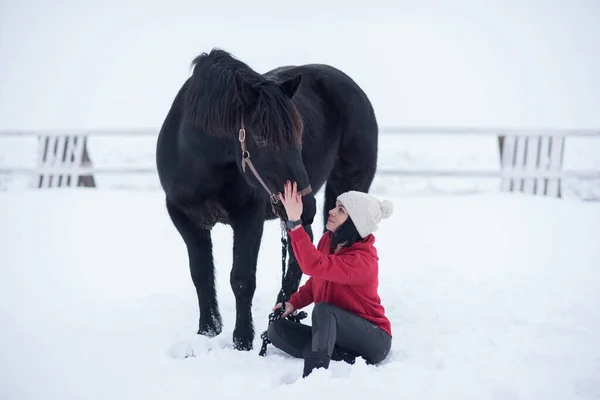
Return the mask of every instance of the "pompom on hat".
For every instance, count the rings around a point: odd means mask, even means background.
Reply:
[[[361,237],[364,238],[378,229],[378,225],[381,220],[390,217],[393,212],[393,205],[390,201],[386,200],[381,201],[369,194],[357,191],[348,191],[338,196],[337,200],[339,200],[343,205]]]

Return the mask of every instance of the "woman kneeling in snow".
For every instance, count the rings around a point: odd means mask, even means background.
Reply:
[[[297,224],[288,231],[295,256],[303,273],[311,277],[285,304],[285,310],[280,319],[271,323],[266,334],[273,345],[292,356],[305,359],[303,377],[307,376],[316,368],[328,368],[331,360],[344,360],[352,364],[355,357],[363,357],[367,363],[376,364],[385,359],[390,351],[392,338],[390,321],[386,316],[378,294],[378,257],[372,232],[376,230],[381,219],[390,217],[393,209],[389,201],[381,201],[370,195],[362,192],[350,191],[342,194],[337,198],[336,207],[330,211],[325,233],[315,247],[300,222],[302,211],[302,202],[296,184],[285,184],[284,195],[279,195],[290,221]],[[314,303],[312,327],[285,319],[288,314]],[[278,303],[272,310],[280,309],[282,305]]]

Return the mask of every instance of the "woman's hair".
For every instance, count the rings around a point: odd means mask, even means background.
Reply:
[[[348,217],[345,222],[338,227],[332,234],[332,238],[331,240],[330,247],[333,251],[339,244],[343,243],[343,247],[348,247],[358,241],[362,241],[363,239],[358,232],[356,227],[350,217]]]

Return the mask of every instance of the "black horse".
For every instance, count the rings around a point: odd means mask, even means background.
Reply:
[[[229,224],[233,230],[233,264],[230,276],[230,283],[236,299],[236,318],[233,340],[235,349],[248,350],[253,348],[254,332],[251,308],[256,286],[257,259],[265,220],[279,218],[286,220],[285,211],[277,197],[286,181],[296,181],[303,192],[303,224],[313,241],[311,226],[316,213],[315,193],[326,183],[323,216],[324,222],[338,195],[347,190],[368,191],[376,171],[378,140],[378,128],[373,108],[368,98],[355,82],[339,70],[327,65],[286,66],[261,74],[223,50],[214,49],[209,53],[203,53],[192,61],[193,72],[177,93],[158,136],[156,158],[159,178],[166,197],[166,207],[172,221],[187,246],[191,276],[197,292],[200,313],[198,333],[211,337],[221,334],[222,322],[216,295],[211,230],[216,223]],[[302,273],[289,245],[289,262],[283,286],[287,296],[297,291]]]

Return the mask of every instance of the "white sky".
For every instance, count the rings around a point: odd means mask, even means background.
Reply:
[[[359,82],[373,101],[381,125],[484,125],[505,126],[600,127],[600,0],[552,0],[535,2],[523,0],[385,1],[301,1],[174,1],[0,0],[0,129],[160,127],[175,94],[189,73],[189,63],[199,53],[220,46],[262,72],[283,64],[326,62],[343,69]]]

